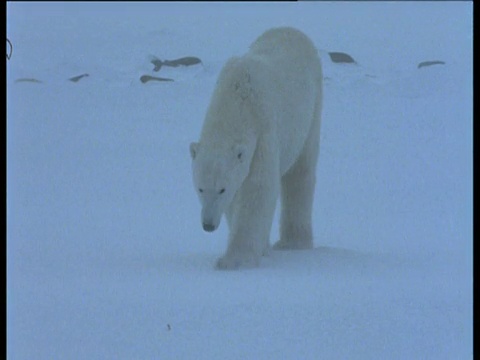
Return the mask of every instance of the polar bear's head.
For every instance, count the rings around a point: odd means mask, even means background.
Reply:
[[[255,146],[253,144],[246,142],[227,147],[221,147],[200,143],[190,143],[190,152],[192,160],[192,170],[194,187],[199,197],[202,208],[201,217],[202,226],[205,231],[212,232],[218,228],[222,215],[226,210],[232,201],[235,195],[249,173],[250,165],[253,155]]]

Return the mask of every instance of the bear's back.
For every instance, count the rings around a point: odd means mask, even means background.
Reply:
[[[316,104],[321,96],[322,80],[322,69],[318,53],[311,40],[301,32],[294,28],[273,28],[265,32],[251,45],[250,49],[245,55],[229,59],[220,72],[214,92],[208,109],[201,136],[201,142],[211,142],[217,139],[219,143],[230,141],[239,142],[246,132],[252,130],[259,136],[274,130],[276,143],[279,147],[280,169],[282,174],[291,166],[302,150],[312,124]]]
[[[317,63],[318,57],[318,53],[313,43],[305,34],[298,30],[290,27],[280,27],[268,30],[255,40],[250,47],[250,54],[269,58],[269,62],[276,61],[283,62],[287,61],[292,63],[301,64],[308,64],[315,65],[311,62]]]
[[[309,133],[314,115],[314,110],[321,98],[323,77],[321,63],[318,52],[313,43],[305,34],[298,30],[288,27],[281,27],[268,30],[259,37],[251,46],[245,58],[258,59],[268,67],[271,77],[269,94],[273,94],[272,103],[276,103],[275,112],[276,125],[280,148],[281,173],[283,174],[293,163],[301,151]]]

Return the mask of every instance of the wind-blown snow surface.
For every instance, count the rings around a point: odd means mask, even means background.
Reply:
[[[222,4],[114,3],[94,4],[38,4],[7,3],[7,34],[13,45],[13,54],[7,65],[7,356],[13,359],[472,359],[472,3],[347,3]],[[231,272],[214,271],[213,263],[226,247],[226,223],[213,235],[201,232],[200,207],[191,184],[189,143],[197,139],[218,71],[228,57],[246,52],[248,45],[268,27],[292,25],[306,32],[321,51],[326,79],[320,154],[314,212],[315,250],[274,253],[263,259],[260,269]],[[203,65],[152,72],[151,54],[165,60],[197,55]],[[353,56],[359,65],[332,64],[326,51],[344,51]],[[142,74],[174,78],[176,82],[139,82]],[[416,69],[419,61],[443,60],[446,64]],[[89,76],[75,83],[66,79],[88,72]],[[278,235],[278,216],[272,228],[272,242]],[[35,78],[43,83],[14,82],[21,78]]]

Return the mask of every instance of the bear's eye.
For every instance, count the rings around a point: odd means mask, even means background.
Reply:
[[[225,192],[225,188],[223,188],[217,193],[221,194]]]
[[[200,193],[203,193],[203,189],[201,188],[198,189]]]

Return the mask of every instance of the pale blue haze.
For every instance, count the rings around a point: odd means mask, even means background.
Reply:
[[[8,2],[7,7],[7,35],[14,47],[7,69],[7,359],[472,359],[472,152],[472,2],[371,2],[256,4],[108,3],[41,4]],[[189,144],[198,138],[211,93],[222,64],[231,56],[242,54],[265,29],[282,25],[295,26],[309,35],[319,49],[324,62],[325,92],[317,186],[314,205],[315,251],[275,252],[263,260],[260,269],[234,272],[216,272],[212,265],[226,247],[226,222],[212,235],[201,230],[199,204],[191,183]],[[151,73],[150,54],[166,60],[190,55],[202,58],[203,66],[160,70],[157,76],[172,77],[176,82],[141,84],[140,75]],[[331,64],[326,51],[345,51],[357,59],[358,66]],[[441,59],[446,64],[417,69],[418,62]],[[89,76],[74,84],[66,79],[88,72]],[[278,214],[273,226],[271,243],[278,237]],[[21,78],[35,78],[43,83],[14,82]]]

